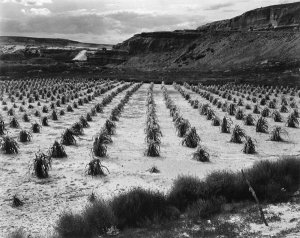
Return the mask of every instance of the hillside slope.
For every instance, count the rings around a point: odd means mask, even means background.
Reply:
[[[172,68],[191,68],[205,71],[208,70],[224,70],[253,67],[260,67],[263,65],[276,65],[294,63],[300,63],[300,32],[288,31],[241,32],[223,31],[218,31],[204,32],[196,33],[185,33],[171,32],[162,34],[160,33],[145,33],[137,35],[122,43],[114,47],[119,49],[128,50],[131,58],[122,66],[138,68],[149,70],[153,69]]]

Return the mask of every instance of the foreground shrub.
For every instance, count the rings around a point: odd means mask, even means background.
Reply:
[[[1,139],[0,140],[0,146],[2,151],[6,154],[18,154],[19,150],[18,151],[19,147],[19,146],[17,142],[12,138],[8,136],[6,136]]]
[[[62,158],[67,157],[67,155],[63,146],[63,145],[56,141],[55,141],[53,145],[49,150],[49,153],[50,157],[55,158]]]
[[[163,220],[168,218],[168,205],[164,195],[158,192],[147,190],[140,188],[136,188],[132,190],[123,194],[117,195],[112,201],[112,206],[113,212],[116,218],[116,223],[118,228],[133,227],[139,227],[149,222],[159,222]]]
[[[187,209],[187,216],[193,219],[198,219],[200,218],[205,219],[209,218],[214,215],[220,212],[221,210],[222,205],[226,202],[225,198],[221,197],[213,197],[208,200],[200,199],[198,200],[194,203]]]

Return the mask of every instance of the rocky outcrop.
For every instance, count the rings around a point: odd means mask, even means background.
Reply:
[[[246,12],[239,16],[226,20],[218,21],[201,26],[197,30],[245,30],[262,30],[273,29],[290,28],[294,28],[299,29],[300,21],[300,2],[294,3],[277,5],[260,8]]]

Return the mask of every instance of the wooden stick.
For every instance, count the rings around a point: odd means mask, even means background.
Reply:
[[[243,177],[244,178],[246,182],[249,187],[249,190],[254,198],[256,202],[260,212],[261,218],[266,226],[268,226],[268,224],[265,218],[263,210],[258,199],[254,190],[249,181],[244,173],[244,172],[245,171],[241,170]]]

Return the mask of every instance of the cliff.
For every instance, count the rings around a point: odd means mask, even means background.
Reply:
[[[294,27],[298,28],[300,24],[300,2],[296,2],[296,3],[276,5],[256,9],[246,12],[243,14],[234,18],[215,22],[207,24],[203,26],[198,27],[197,30],[261,30],[281,28],[294,28]]]

